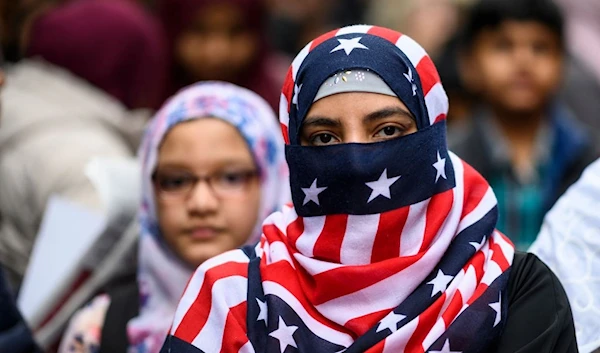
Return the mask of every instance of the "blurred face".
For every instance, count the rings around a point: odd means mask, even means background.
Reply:
[[[559,39],[554,32],[543,25],[535,22],[507,21],[497,28],[484,30],[477,38],[468,59],[465,72],[465,77],[474,90],[480,93],[495,107],[511,113],[536,113],[543,109],[548,101],[558,88],[562,72],[562,49]]]
[[[421,0],[416,2],[406,18],[403,18],[398,27],[404,32],[420,44],[430,56],[435,57],[443,48],[443,46],[451,36],[455,33],[458,26],[459,12],[455,4],[447,0]]]
[[[178,62],[188,74],[195,80],[220,80],[234,82],[238,76],[245,70],[250,69],[250,65],[258,53],[259,47],[259,35],[246,27],[243,13],[237,8],[228,3],[211,5],[202,10],[198,15],[195,21],[177,40],[175,51]]]
[[[397,138],[417,131],[416,123],[414,118],[407,108],[398,98],[374,93],[351,92],[349,93],[341,93],[325,97],[319,100],[312,105],[302,125],[301,132],[301,145],[308,146],[321,146],[345,143],[373,143]]]
[[[246,142],[235,127],[219,119],[205,118],[178,124],[167,133],[159,150],[157,167],[153,176],[157,206],[158,218],[163,237],[173,251],[190,266],[196,267],[208,259],[224,252],[238,247],[244,244],[252,232],[257,221],[260,201],[260,189],[257,169]]]

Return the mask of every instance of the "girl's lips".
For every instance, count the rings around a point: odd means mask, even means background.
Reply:
[[[217,236],[220,231],[219,229],[211,227],[199,227],[197,228],[193,228],[190,232],[190,234],[193,239],[204,240],[213,238]]]

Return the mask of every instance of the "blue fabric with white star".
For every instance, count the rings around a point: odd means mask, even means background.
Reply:
[[[455,187],[454,172],[447,152],[445,134],[445,123],[441,122],[416,133],[388,141],[370,144],[342,144],[327,146],[286,146],[286,156],[290,169],[290,182],[292,189],[292,198],[297,214],[304,217],[334,214],[350,214],[359,215],[381,213],[420,202]]]
[[[380,213],[417,203],[455,186],[454,174],[448,155],[445,132],[445,121],[430,125],[423,94],[418,94],[422,87],[415,68],[403,52],[392,43],[377,36],[366,34],[349,34],[329,39],[310,52],[299,69],[290,116],[290,145],[286,145],[286,157],[290,170],[293,203],[299,216],[319,216],[331,214],[349,214],[360,215]],[[299,134],[301,125],[320,87],[326,79],[339,72],[358,68],[371,70],[379,75],[406,106],[416,119],[417,132],[397,139],[371,144],[359,144],[355,143],[316,147],[299,145]],[[329,60],[335,54],[335,60]]]

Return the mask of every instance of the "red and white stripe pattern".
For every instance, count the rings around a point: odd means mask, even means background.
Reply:
[[[310,330],[327,341],[346,347],[375,327],[413,292],[435,268],[461,229],[474,224],[494,208],[496,201],[488,185],[481,176],[453,154],[452,161],[456,174],[457,186],[446,194],[438,194],[428,200],[397,211],[392,215],[298,217],[292,207],[274,214],[265,221],[263,238],[257,249],[261,257],[261,273],[265,295],[278,297],[290,305]],[[189,284],[177,312],[171,334],[207,352],[252,351],[245,333],[248,258],[242,251],[236,250],[211,260],[200,267]],[[368,352],[424,352],[464,310],[487,290],[488,286],[509,268],[515,249],[506,237],[495,230],[488,238],[482,235],[481,242],[470,245],[477,250],[427,309],[376,345]],[[371,249],[368,256],[358,255],[360,249]],[[435,286],[429,285],[433,296]]]

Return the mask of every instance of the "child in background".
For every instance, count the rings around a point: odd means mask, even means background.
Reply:
[[[268,46],[265,27],[267,12],[264,2],[253,0],[158,0],[157,10],[170,42],[173,68],[172,75],[172,90],[175,91],[186,85],[199,81],[214,80],[230,82],[249,89],[257,93],[268,102],[275,111],[278,107],[279,91],[282,84],[288,64],[287,60],[274,53]]]
[[[464,77],[467,84],[481,99],[482,105],[475,115],[469,131],[450,148],[473,166],[488,180],[497,196],[499,209],[498,229],[509,235],[518,249],[525,250],[536,238],[544,215],[568,186],[578,178],[582,171],[597,155],[594,138],[572,118],[564,105],[554,98],[561,85],[565,52],[562,15],[558,7],[550,0],[525,0],[519,1],[483,0],[474,6],[466,25],[464,36]]]
[[[140,236],[138,281],[115,289],[110,293],[98,297],[74,316],[63,340],[59,352],[157,353],[166,335],[178,301],[188,280],[194,269],[208,259],[221,253],[258,240],[263,219],[289,199],[286,167],[280,130],[273,113],[265,101],[250,91],[227,83],[209,82],[188,87],[169,100],[152,121],[141,146],[142,180],[143,199],[140,208]]]

